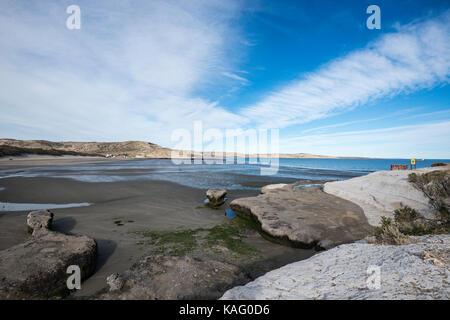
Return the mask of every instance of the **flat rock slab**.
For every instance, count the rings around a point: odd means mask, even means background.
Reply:
[[[145,257],[134,265],[128,270],[120,274],[116,274],[109,276],[107,281],[110,288],[109,292],[101,295],[98,299],[147,299],[151,300],[172,299],[217,299],[227,290],[237,285],[246,283],[251,280],[247,275],[241,272],[239,268],[233,265],[213,260],[203,260],[188,256],[180,257],[156,255]]]
[[[237,287],[227,291],[221,299],[371,299],[439,299],[446,300],[450,299],[449,265],[450,261],[450,235],[441,235],[415,238],[420,242],[402,246],[386,246],[361,243],[346,244],[318,254],[306,260],[290,264],[270,272],[244,286]],[[369,278],[377,275],[375,268],[379,267],[380,282],[378,287],[376,278]]]
[[[361,239],[370,234],[372,230],[361,208],[351,202],[323,192],[320,187],[296,188],[296,184],[290,184],[280,188],[276,188],[256,197],[236,199],[229,205],[239,215],[252,218],[260,224],[262,231],[274,238],[282,240],[290,245],[307,248],[315,247],[324,249],[328,249],[337,245]]]
[[[97,246],[94,240],[86,236],[67,235],[49,230],[53,216],[45,211],[29,216],[28,227],[33,229],[33,235],[25,242],[7,249],[0,252],[0,299],[40,299],[59,298],[69,293],[67,286],[67,279],[70,275],[66,273],[69,265],[76,265],[80,267],[82,280],[94,273],[97,253]]]

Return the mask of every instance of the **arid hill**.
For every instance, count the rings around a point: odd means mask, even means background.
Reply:
[[[139,141],[111,142],[54,142],[43,140],[28,140],[0,139],[0,156],[11,156],[23,154],[73,155],[92,156],[100,156],[107,157],[111,156],[133,158],[171,158],[172,149],[159,146],[159,145],[147,142]],[[183,158],[205,158],[218,157],[220,153],[208,152],[186,151],[178,151],[177,156]],[[298,159],[303,158],[326,158],[333,159],[345,157],[339,157],[309,154],[310,153],[297,153],[293,154],[279,154],[278,158],[294,158]],[[228,152],[221,155],[228,158],[253,158],[258,157],[263,158],[274,157],[269,154],[251,155],[240,153],[232,153]]]
[[[171,149],[165,148],[155,144],[138,141],[114,142],[54,142],[43,140],[26,140],[4,139],[0,139],[0,156],[3,150],[4,155],[16,155],[22,153],[52,154],[59,155],[63,154],[80,155],[114,156],[118,156],[150,158],[170,158],[171,154]]]

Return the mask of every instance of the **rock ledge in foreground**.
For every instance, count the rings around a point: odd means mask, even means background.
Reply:
[[[346,244],[318,254],[306,260],[293,263],[272,271],[243,286],[237,287],[227,291],[221,299],[395,299],[437,299],[446,300],[450,299],[450,235],[433,236],[416,237],[417,243],[400,246],[389,246],[360,243]],[[369,275],[367,269],[372,266],[380,266],[381,285],[378,289],[374,288],[369,289],[367,283]]]

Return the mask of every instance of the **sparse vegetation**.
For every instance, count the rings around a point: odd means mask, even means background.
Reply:
[[[443,232],[449,232],[450,228],[450,171],[434,171],[425,174],[419,175],[413,173],[409,175],[409,181],[415,185],[420,190],[429,198],[431,204],[440,215],[435,222],[437,229]]]
[[[54,142],[42,140],[26,140],[0,139],[0,156],[9,156],[25,154],[69,155],[112,156],[122,156],[133,157],[140,155],[145,157],[149,156],[159,158],[170,158],[171,150],[152,143],[137,141],[113,142]]]
[[[450,208],[450,175],[449,171],[433,171],[428,173],[419,175],[414,173],[410,174],[408,179],[413,185],[424,193],[430,200],[431,205],[437,210],[440,211],[444,210],[448,212]]]
[[[413,173],[409,175],[408,180],[428,197],[433,208],[435,208],[439,216],[432,220],[423,218],[416,210],[406,206],[398,209],[394,211],[394,220],[382,216],[381,227],[375,228],[375,236],[378,243],[385,244],[404,244],[409,235],[420,236],[430,234],[435,234],[450,233],[450,217],[449,213],[450,193],[450,176],[448,171],[435,171],[424,174],[419,174]]]
[[[394,211],[394,220],[386,217],[382,217],[381,222],[381,226],[375,228],[375,235],[377,243],[398,245],[405,244],[410,242],[409,236],[420,236],[430,234],[435,234],[450,233],[450,225],[448,221],[440,219],[436,220],[427,220],[421,217],[418,212],[411,208],[407,207],[403,207]]]
[[[0,157],[7,156],[19,156],[25,154],[53,155],[56,156],[68,155],[89,156],[101,156],[98,154],[86,153],[80,152],[61,150],[50,149],[32,148],[26,148],[16,147],[12,146],[0,145]]]
[[[255,253],[255,249],[246,244],[243,240],[246,236],[247,229],[254,229],[253,223],[252,225],[251,222],[241,219],[237,218],[227,223],[221,224],[209,229],[207,234],[204,238],[205,242],[208,247],[213,248],[218,245],[222,246],[235,253],[241,255],[252,255]]]
[[[167,254],[177,256],[181,256],[193,251],[195,249],[197,241],[196,238],[199,228],[194,230],[166,231],[148,231],[140,232],[141,235],[149,239],[142,241],[138,242],[138,244],[142,244],[151,245],[153,254]]]
[[[422,235],[427,233],[427,228],[423,220],[420,216],[418,212],[411,208],[406,206],[398,209],[394,211],[394,220],[396,225],[400,232],[406,235]]]
[[[386,217],[381,217],[381,227],[375,227],[374,233],[377,243],[387,245],[400,245],[407,244],[411,242],[411,238],[405,234],[401,233],[396,224],[391,219]]]
[[[237,218],[213,227],[209,229],[203,228],[183,230],[167,231],[139,231],[133,232],[140,235],[147,239],[138,242],[138,244],[147,245],[151,247],[151,254],[166,254],[179,256],[200,251],[217,256],[231,255],[235,258],[243,257],[250,258],[258,255],[258,251],[243,241],[251,230],[256,230],[251,222]]]

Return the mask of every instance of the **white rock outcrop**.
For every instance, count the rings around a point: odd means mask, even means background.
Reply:
[[[408,182],[408,175],[413,173],[421,174],[437,170],[448,170],[448,167],[435,167],[413,170],[409,170],[379,171],[363,176],[343,181],[329,182],[324,184],[323,190],[328,193],[350,201],[360,206],[363,210],[369,223],[373,226],[378,226],[380,223],[381,216],[392,217],[394,210],[402,206],[408,206],[419,212],[426,218],[433,218],[436,212],[431,206],[428,199],[423,193]]]
[[[419,242],[402,246],[388,246],[369,244],[363,242],[342,245],[316,255],[306,260],[293,263],[272,271],[243,286],[236,287],[227,291],[220,299],[439,299],[446,300],[450,299],[450,272],[449,268],[450,250],[450,235],[416,237]]]

